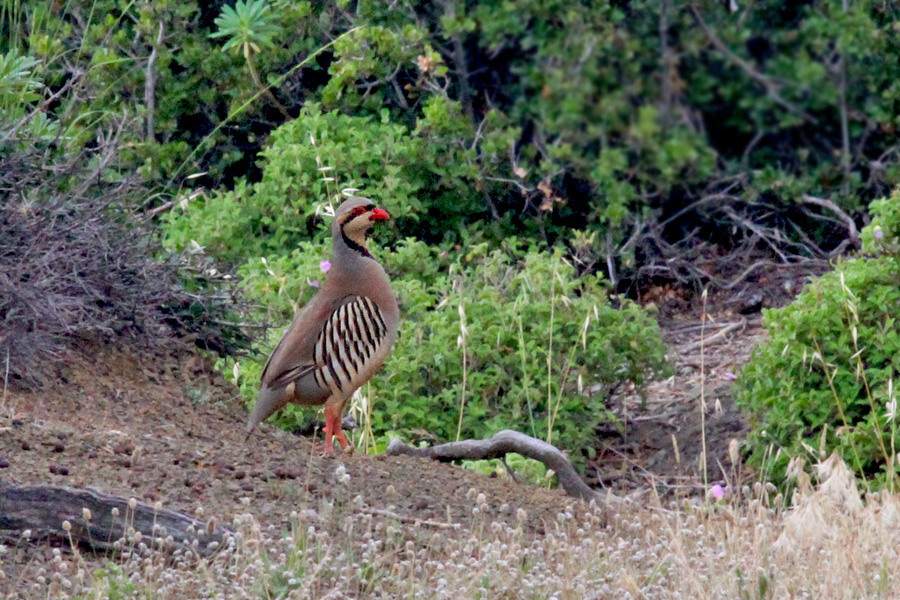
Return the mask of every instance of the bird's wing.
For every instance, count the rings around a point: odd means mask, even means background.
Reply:
[[[321,324],[310,348],[311,336],[303,336],[298,332],[292,336],[295,327],[302,325],[302,321],[294,324],[276,348],[263,371],[263,382],[271,389],[277,389],[312,374],[317,386],[324,390],[340,389],[348,392],[366,371],[371,360],[376,357],[387,335],[387,327],[381,311],[375,302],[368,297],[352,295],[343,298],[336,302],[327,318],[319,320]],[[291,353],[289,337],[302,343],[303,347],[294,348]],[[289,353],[299,358],[298,354],[305,355],[303,360],[288,360]]]
[[[314,356],[315,343],[323,328],[325,321],[339,302],[322,302],[318,294],[304,308],[297,316],[275,348],[264,366],[261,376],[261,382],[264,387],[274,390],[285,387],[291,382],[315,369]]]

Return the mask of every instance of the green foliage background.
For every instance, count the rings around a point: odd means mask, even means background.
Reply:
[[[875,254],[838,263],[835,270],[810,284],[788,308],[766,312],[766,322],[771,338],[757,349],[738,382],[738,402],[753,416],[751,440],[752,460],[778,480],[784,479],[790,458],[799,456],[814,462],[838,449],[859,476],[875,479],[891,487],[897,484],[897,395],[900,378],[900,327],[896,317],[900,301],[900,269],[897,234],[900,228],[900,192],[872,204],[874,221],[863,233],[866,249]]]
[[[64,3],[14,2],[1,14],[7,35],[0,45],[38,61],[36,70],[53,91],[75,77],[78,85],[54,103],[53,114],[76,115],[64,139],[76,147],[91,143],[128,114],[125,151],[115,169],[139,169],[162,203],[183,185],[229,190],[262,177],[255,158],[277,128],[288,121],[318,121],[293,127],[336,131],[353,122],[353,130],[342,142],[373,155],[392,143],[405,161],[389,165],[392,172],[363,172],[367,188],[429,217],[428,226],[413,230],[429,241],[460,242],[475,229],[492,240],[515,231],[548,242],[571,239],[573,229],[597,231],[593,250],[632,278],[636,267],[665,251],[654,238],[675,242],[702,225],[704,238],[735,246],[752,235],[747,218],[782,229],[791,249],[810,251],[799,226],[827,250],[844,231],[799,201],[805,195],[830,199],[847,212],[858,211],[900,182],[896,149],[900,69],[897,15],[891,3],[864,1],[757,2],[731,11],[720,1],[679,5],[670,1],[586,2],[518,0],[423,3],[250,1],[237,2],[70,0]],[[310,198],[287,197],[283,201],[309,203]],[[724,237],[726,223],[737,229]]]
[[[450,414],[460,406],[462,366],[467,365],[463,430],[474,434],[504,424],[535,431],[546,427],[556,397],[561,409],[553,430],[572,444],[583,444],[606,409],[601,399],[618,380],[642,381],[661,368],[662,349],[650,318],[616,295],[663,279],[715,284],[715,276],[697,266],[699,255],[756,256],[781,260],[824,256],[847,240],[847,218],[864,223],[870,202],[875,222],[861,232],[866,251],[881,256],[850,261],[812,287],[790,308],[768,314],[773,344],[761,350],[745,375],[743,400],[768,438],[785,448],[852,445],[860,471],[891,470],[877,405],[896,368],[891,302],[895,302],[898,197],[888,195],[900,182],[900,12],[894,4],[875,0],[746,3],[595,0],[448,0],[440,3],[327,0],[170,1],[68,0],[1,3],[0,11],[0,152],[4,161],[39,152],[48,165],[81,163],[101,189],[139,175],[146,194],[141,202],[123,198],[118,209],[161,223],[166,248],[237,270],[260,307],[253,316],[283,323],[310,295],[327,247],[319,212],[351,187],[383,204],[396,217],[377,240],[402,296],[408,329],[377,385],[381,429],[424,429],[441,439],[455,436],[455,423],[420,408],[425,397]],[[424,368],[412,359],[424,347],[439,360],[439,368]],[[237,378],[246,386],[260,365],[242,359]],[[820,432],[841,405],[844,430]],[[82,189],[75,177],[54,184],[63,195]],[[849,338],[866,352],[843,355]],[[265,352],[278,336],[276,331],[256,346]],[[471,333],[457,345],[464,318]],[[809,354],[819,345],[819,368]]]
[[[402,319],[400,337],[390,358],[366,392],[377,409],[371,412],[371,427],[376,436],[390,432],[436,440],[485,437],[503,428],[513,428],[590,454],[593,431],[597,424],[614,419],[605,404],[612,389],[626,379],[640,385],[666,370],[663,345],[654,318],[627,300],[617,310],[611,306],[602,280],[594,276],[576,277],[574,268],[557,252],[547,253],[509,243],[494,251],[484,242],[453,258],[409,237],[398,244],[392,252],[375,252],[384,262],[401,303]],[[311,297],[321,276],[319,262],[329,255],[329,243],[305,243],[298,251],[272,259],[252,261],[240,269],[245,282],[277,322],[288,323],[294,310]],[[244,359],[226,360],[225,373],[232,373],[246,398],[256,397],[262,362]],[[309,420],[309,412],[290,405],[277,420],[284,427],[293,428]],[[272,348],[283,333],[277,328],[262,350]],[[572,455],[579,463],[583,455],[579,452]]]

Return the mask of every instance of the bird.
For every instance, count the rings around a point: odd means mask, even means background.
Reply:
[[[333,438],[337,439],[343,450],[352,450],[342,428],[342,415],[345,405],[354,392],[371,378],[384,363],[397,337],[399,322],[398,304],[385,270],[370,253],[366,244],[366,234],[374,224],[388,220],[391,215],[366,198],[350,197],[336,209],[332,225],[332,254],[325,281],[319,291],[297,315],[267,361],[262,372],[259,396],[247,422],[247,436],[251,434],[261,422],[291,402],[306,406],[324,406],[326,418],[324,433],[324,454],[331,457],[334,453]]]

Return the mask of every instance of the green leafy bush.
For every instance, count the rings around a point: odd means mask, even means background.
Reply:
[[[897,188],[890,197],[880,199],[872,202],[870,208],[872,223],[862,231],[861,236],[865,250],[871,252],[883,255],[891,256],[896,260],[900,259],[900,188]]]
[[[595,234],[590,252],[627,287],[646,265],[654,277],[704,277],[687,255],[695,240],[767,253],[773,244],[781,254],[820,254],[840,244],[846,233],[819,204],[795,204],[806,195],[828,199],[850,214],[900,182],[897,146],[900,64],[894,22],[881,3],[784,3],[771,0],[742,4],[733,12],[720,3],[510,1],[476,0],[424,6],[415,1],[346,3],[275,0],[119,2],[112,0],[69,0],[63,3],[21,2],[9,4],[0,51],[0,80],[38,73],[49,86],[39,102],[26,84],[17,93],[38,103],[67,88],[30,119],[26,139],[89,148],[115,134],[124,142],[116,168],[143,176],[150,210],[176,202],[182,186],[237,187],[234,198],[222,197],[222,208],[244,202],[260,175],[255,159],[279,125],[311,119],[302,106],[321,105],[327,130],[361,129],[320,152],[324,166],[336,166],[344,151],[392,156],[387,168],[345,169],[346,185],[359,185],[358,172],[396,194],[398,207],[410,205],[410,218],[397,222],[399,237],[414,234],[427,241],[464,241],[473,229],[487,240],[515,234],[556,243],[584,230]],[[307,225],[301,215],[280,225],[294,241]],[[251,221],[233,232],[264,232],[272,223]],[[40,62],[31,68],[9,70],[15,59],[28,56]],[[71,129],[60,133],[51,126],[64,115],[72,115]],[[305,200],[272,196],[281,207]],[[366,165],[367,156],[343,162]]]
[[[408,239],[383,256],[402,304],[401,334],[391,357],[372,385],[370,424],[376,436],[395,431],[442,441],[487,436],[508,427],[551,441],[575,453],[589,449],[595,425],[612,418],[605,405],[611,390],[624,379],[641,385],[651,375],[664,369],[663,348],[654,319],[636,305],[627,301],[618,309],[611,307],[603,282],[595,276],[576,277],[575,269],[557,252],[528,251],[512,242],[502,250],[491,250],[483,243],[452,260],[420,242]],[[255,261],[241,269],[250,288],[264,305],[277,307],[285,324],[290,320],[294,298],[308,298],[313,291],[306,279],[318,277],[318,265],[327,246],[310,244],[278,260]],[[260,365],[243,363],[235,371],[246,398],[255,397]],[[309,415],[290,406],[278,420],[284,426],[295,427]],[[271,336],[269,349],[281,335],[280,328]]]
[[[809,285],[788,308],[766,312],[765,320],[771,339],[758,348],[739,379],[738,403],[752,415],[752,460],[778,478],[783,477],[789,457],[809,451],[818,460],[837,448],[859,475],[883,480],[897,476],[895,459],[897,379],[900,374],[900,327],[896,318],[900,300],[900,266],[894,253],[873,258],[860,258],[837,264],[837,269]],[[876,219],[862,234],[869,248],[896,247],[900,224],[896,193],[890,198],[872,204]]]
[[[467,193],[467,174],[465,165],[456,165],[453,152],[425,142],[424,138],[412,134],[405,126],[382,119],[346,116],[336,112],[323,113],[318,105],[309,105],[302,110],[300,117],[275,131],[264,154],[263,180],[253,185],[240,181],[233,190],[215,193],[205,200],[189,206],[185,213],[169,213],[169,243],[184,248],[193,240],[221,259],[239,262],[246,256],[264,256],[294,247],[313,233],[310,220],[325,197],[341,202],[340,188],[355,187],[359,194],[377,199],[394,217],[393,224],[405,235],[430,231],[430,237],[438,237],[473,208],[460,201]]]
[[[422,428],[443,440],[490,435],[506,427],[555,441],[571,451],[589,448],[595,425],[610,418],[605,406],[610,391],[619,382],[629,379],[640,385],[649,375],[663,367],[663,349],[655,321],[637,306],[628,302],[618,309],[611,308],[602,280],[592,276],[577,279],[574,268],[556,252],[521,251],[512,246],[492,251],[483,243],[451,263],[446,275],[427,288],[416,279],[403,279],[396,285],[404,301],[406,325],[394,356],[379,379],[378,424],[385,429]],[[409,244],[406,252],[398,252],[391,263],[418,262],[421,251]]]

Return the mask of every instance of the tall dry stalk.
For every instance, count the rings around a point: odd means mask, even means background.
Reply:
[[[708,486],[707,451],[706,420],[706,412],[707,408],[705,382],[705,342],[706,338],[705,331],[707,316],[708,287],[702,293],[701,329],[700,358],[700,405],[701,427],[701,438],[702,446],[700,458],[704,489]]]
[[[467,377],[468,373],[467,368],[468,357],[467,348],[467,343],[468,331],[466,323],[466,316],[464,304],[461,296],[458,309],[460,321],[460,334],[457,340],[458,347],[462,348],[462,386],[460,400],[460,405],[456,441],[460,440],[465,407],[467,386]]]
[[[530,396],[530,371],[527,364],[527,354],[525,350],[525,343],[524,328],[521,313],[519,307],[524,303],[529,302],[523,290],[517,299],[514,311],[518,330],[518,342],[519,346],[518,351],[521,359],[522,375],[522,383],[527,405],[532,434],[533,437],[537,437],[534,415],[534,410]]]
[[[548,336],[547,369],[547,408],[548,420],[547,443],[552,444],[553,407],[552,390],[552,376],[553,342],[556,294],[556,284],[558,273],[558,263],[555,263],[554,268],[551,285],[550,319],[549,323]]]

